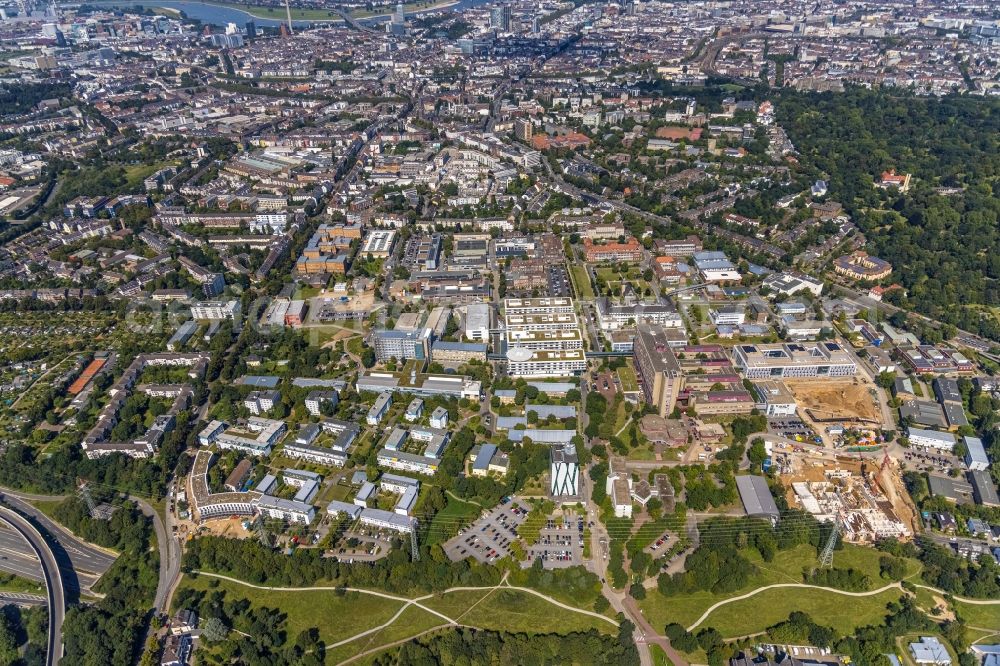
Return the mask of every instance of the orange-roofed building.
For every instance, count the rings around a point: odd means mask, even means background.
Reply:
[[[911,178],[911,174],[897,174],[894,169],[882,173],[878,186],[886,189],[890,187],[894,187],[898,188],[900,192],[905,192],[909,189]]]

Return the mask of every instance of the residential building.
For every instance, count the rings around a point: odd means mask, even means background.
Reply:
[[[240,316],[240,302],[236,300],[231,300],[226,302],[216,301],[197,302],[191,306],[191,315],[194,320],[218,320],[229,319],[234,321],[238,321]]]
[[[280,421],[257,417],[250,417],[243,428],[226,431],[218,435],[215,441],[216,446],[222,450],[238,450],[254,455],[269,455],[273,446],[278,442],[286,430],[286,423]]]
[[[835,272],[855,280],[865,280],[874,281],[881,280],[889,276],[892,271],[892,265],[888,262],[879,258],[870,256],[862,251],[857,251],[851,254],[839,257],[834,260],[834,268]]]
[[[438,406],[431,414],[429,421],[431,427],[434,428],[443,429],[447,427],[449,418],[448,410],[443,407]]]
[[[501,451],[493,444],[486,443],[481,445],[475,445],[470,452],[470,461],[472,464],[471,472],[473,476],[486,476],[491,473],[505,475],[509,469],[509,456]]]
[[[418,398],[414,398],[409,404],[404,414],[404,418],[409,422],[413,422],[419,419],[423,413],[424,409],[424,403],[422,399]]]
[[[375,402],[367,414],[366,420],[369,425],[378,425],[388,410],[392,403],[392,395],[388,392],[383,392],[378,395]]]
[[[254,391],[247,395],[244,401],[244,405],[253,415],[257,416],[269,412],[275,405],[281,401],[281,397],[280,392],[273,390],[267,391]]]
[[[256,501],[256,508],[262,514],[273,519],[283,520],[290,523],[300,523],[306,525],[310,524],[315,516],[315,508],[305,502],[264,495]]]
[[[314,416],[320,416],[322,412],[322,405],[325,403],[330,403],[331,407],[336,408],[339,402],[339,397],[336,391],[311,391],[307,396],[304,402],[305,407],[310,414]]]

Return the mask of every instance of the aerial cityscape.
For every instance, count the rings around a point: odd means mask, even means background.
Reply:
[[[412,665],[1000,666],[1000,4],[962,1],[360,0],[0,0],[0,666]]]

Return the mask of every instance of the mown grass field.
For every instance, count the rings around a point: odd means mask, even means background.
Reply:
[[[792,549],[778,552],[771,563],[764,562],[755,551],[747,555],[758,570],[745,587],[732,593],[716,594],[709,591],[701,591],[685,595],[666,597],[653,590],[639,605],[654,626],[664,626],[671,622],[677,622],[687,627],[697,620],[710,606],[725,599],[740,596],[755,589],[778,583],[802,583],[803,568],[816,566],[817,556],[815,549],[805,544]],[[834,565],[838,568],[854,568],[866,574],[871,581],[870,589],[877,589],[890,582],[880,578],[878,561],[881,554],[874,549],[846,544],[843,549],[836,551]],[[769,598],[791,600],[805,589],[779,588],[775,591],[782,595]],[[752,605],[742,606],[745,614],[761,605],[764,592],[746,600]],[[840,603],[857,601],[865,598],[855,598],[836,595],[835,599]],[[779,619],[784,619],[790,611],[789,604],[779,602],[778,607],[784,611]],[[912,576],[919,572],[919,563],[912,560],[908,574]],[[711,617],[705,626],[712,626],[714,622]],[[717,612],[721,613],[727,606],[722,606]],[[800,608],[807,613],[809,608]],[[811,602],[818,597],[810,597]]]
[[[791,612],[798,611],[807,613],[818,623],[833,627],[839,635],[850,635],[858,627],[882,623],[886,614],[886,604],[899,599],[903,592],[893,589],[867,597],[852,597],[822,590],[804,588],[800,589],[777,588],[760,592],[752,597],[725,605],[712,612],[698,628],[715,627],[726,639],[756,633],[786,619]]]
[[[327,644],[334,643],[386,622],[402,606],[402,602],[354,592],[339,595],[332,591],[282,591],[262,590],[206,576],[184,576],[179,587],[210,591],[218,589],[225,591],[228,598],[236,599],[245,598],[255,607],[275,608],[287,614],[287,634],[293,638],[303,630],[318,626],[322,638]]]

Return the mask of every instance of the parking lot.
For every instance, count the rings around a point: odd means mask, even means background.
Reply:
[[[544,568],[563,568],[583,564],[583,545],[584,523],[583,518],[568,514],[563,520],[548,520],[545,527],[541,530],[538,542],[528,550],[528,560],[525,564],[529,565],[537,559],[542,559]]]
[[[548,286],[549,296],[554,297],[567,297],[571,295],[570,291],[569,278],[568,273],[564,265],[559,265],[548,266]]]
[[[481,563],[492,562],[500,558],[508,556],[510,542],[517,538],[517,529],[529,514],[530,507],[518,499],[505,499],[501,504],[492,509],[466,529],[460,530],[459,534],[446,542],[443,547],[445,552],[452,561],[458,561],[471,556]]]
[[[925,447],[912,447],[904,452],[904,460],[907,467],[913,467],[920,471],[948,471],[953,468],[961,468],[960,460],[957,457],[944,453],[938,450]]]
[[[609,403],[613,402],[618,390],[620,381],[618,377],[617,373],[607,372],[597,373],[590,376],[591,386],[591,390],[599,391],[602,395]]]
[[[800,419],[793,417],[788,417],[777,419],[770,419],[768,423],[770,431],[790,439],[795,439],[797,435],[803,441],[810,442],[814,440],[815,434],[809,426]]]
[[[676,535],[672,535],[668,532],[665,532],[655,541],[645,548],[645,551],[653,556],[654,558],[667,552],[678,540]]]

